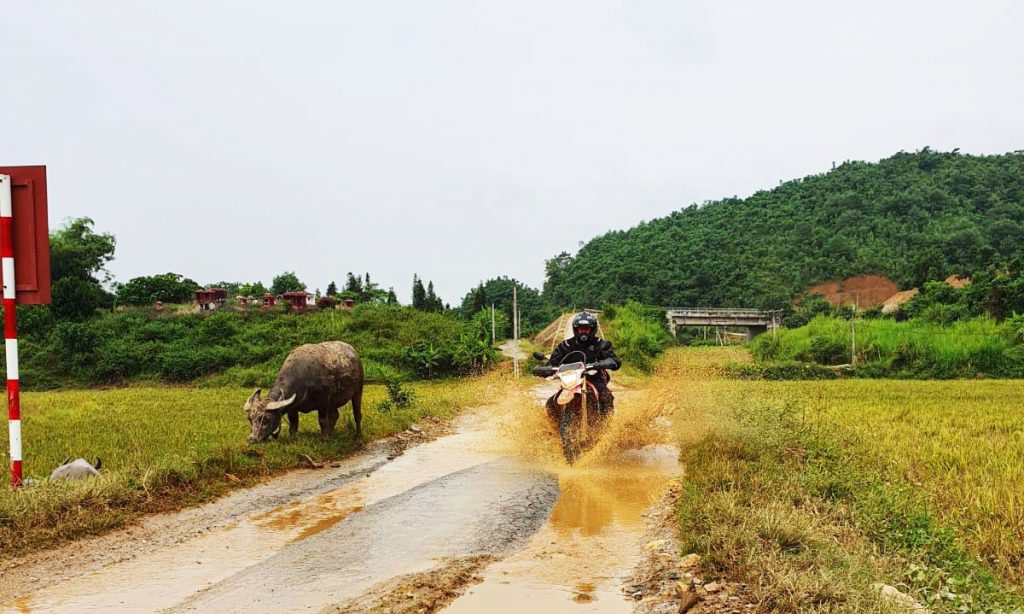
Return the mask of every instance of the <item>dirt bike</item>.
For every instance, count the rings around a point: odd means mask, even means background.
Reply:
[[[611,412],[600,407],[600,397],[592,379],[602,376],[597,365],[585,363],[585,355],[577,350],[566,355],[558,368],[545,365],[538,366],[533,371],[533,375],[550,380],[558,380],[561,388],[545,403],[549,415],[558,427],[565,459],[570,464],[574,463],[581,453],[593,444],[604,423]],[[542,361],[547,360],[543,354],[536,352],[533,357]]]

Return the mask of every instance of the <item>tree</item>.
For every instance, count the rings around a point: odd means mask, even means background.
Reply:
[[[353,295],[353,298],[362,298],[363,290],[363,284],[359,277],[354,276],[352,272],[348,272],[345,289],[344,291]]]
[[[118,303],[132,305],[150,305],[158,301],[170,303],[183,303],[191,300],[199,286],[195,281],[174,273],[167,273],[145,277],[136,277],[117,287]]]
[[[445,309],[442,301],[435,293],[432,281],[429,281],[427,286],[424,310],[435,312],[441,312]]]
[[[97,234],[93,230],[93,219],[84,217],[71,220],[50,235],[51,274],[52,278],[52,300],[51,309],[56,319],[81,320],[92,315],[98,307],[112,305],[112,295],[102,288],[101,281],[109,281],[110,277],[104,266],[113,258],[116,244],[114,236],[108,233]]]
[[[283,294],[287,292],[306,291],[306,285],[299,280],[294,272],[285,272],[273,278],[270,290],[272,294]]]
[[[51,275],[53,279],[73,278],[96,283],[109,280],[110,276],[104,267],[113,257],[116,244],[115,237],[109,233],[96,234],[93,230],[94,220],[85,217],[70,220],[61,228],[50,235],[51,262]]]
[[[414,274],[412,290],[412,307],[419,310],[427,310],[427,294],[422,282],[417,275]]]
[[[239,287],[239,294],[246,296],[260,297],[269,292],[269,289],[265,287],[262,282],[255,282],[243,284]]]
[[[327,287],[326,292],[326,296],[335,297],[338,293],[337,286],[334,281],[331,281]]]
[[[472,316],[480,311],[489,307],[487,300],[486,292],[484,289],[483,282],[478,287],[473,289],[468,296],[468,308],[464,308],[465,315]],[[466,302],[464,298],[464,303]]]
[[[559,315],[560,310],[546,301],[536,289],[527,286],[516,280],[506,277],[501,277],[488,280],[467,294],[462,300],[460,311],[464,318],[471,318],[480,310],[488,310],[493,303],[499,313],[504,313],[510,321],[512,317],[513,289],[515,289],[519,309],[522,315],[521,328],[525,335],[541,330]]]
[[[399,303],[395,292],[393,287],[389,287],[386,298],[386,304],[391,305],[398,305]]]

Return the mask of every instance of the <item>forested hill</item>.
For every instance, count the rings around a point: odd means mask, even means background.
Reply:
[[[906,288],[953,273],[965,274],[1021,255],[1024,248],[1024,155],[975,156],[926,150],[915,153],[899,153],[878,163],[847,162],[829,172],[792,181],[743,199],[732,198],[690,207],[625,231],[612,231],[585,244],[574,258],[565,253],[548,261],[544,297],[558,305],[598,305],[632,299],[661,306],[720,306],[781,307],[812,284],[862,273],[884,273]]]

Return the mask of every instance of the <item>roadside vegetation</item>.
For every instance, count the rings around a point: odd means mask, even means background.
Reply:
[[[878,307],[854,313],[852,306],[834,306],[817,296],[803,297],[783,320],[785,328],[757,338],[750,347],[758,362],[736,370],[737,375],[748,378],[789,379],[822,379],[843,374],[862,377],[941,379],[984,377],[995,378],[1024,378],[1024,261],[1017,259],[1003,267],[990,267],[973,273],[968,284],[958,287],[942,282],[927,282],[916,296],[893,312],[884,315]],[[840,366],[844,368],[830,371],[825,366]]]
[[[602,324],[606,337],[613,345],[613,349],[626,366],[633,367],[648,373],[653,367],[652,360],[672,344],[673,340],[667,329],[665,311],[661,309],[646,306],[634,301],[628,301],[622,306],[607,305],[602,312]]]
[[[39,480],[66,458],[82,456],[92,461],[98,456],[104,461],[101,477],[79,482],[41,482],[34,487],[21,489],[0,488],[0,550],[3,558],[119,527],[145,513],[172,510],[213,499],[235,487],[250,484],[286,470],[339,459],[355,450],[350,406],[343,407],[337,433],[331,440],[321,441],[315,414],[301,415],[299,436],[290,438],[285,427],[279,440],[263,444],[248,444],[249,426],[242,408],[251,390],[239,388],[176,388],[167,386],[26,393],[22,396],[25,435],[29,443],[25,470]],[[447,381],[368,386],[364,395],[363,430],[367,442],[402,430],[424,417],[448,418],[463,408],[494,401],[503,385],[503,375],[493,372],[481,377]],[[0,453],[7,458],[7,440],[3,438]]]
[[[936,382],[855,380],[808,382],[741,381],[721,379],[721,349],[679,349],[666,352],[652,381],[663,401],[674,405],[685,475],[679,516],[685,551],[701,554],[704,577],[721,577],[750,584],[762,608],[769,610],[875,611],[895,607],[880,598],[880,584],[891,585],[934,611],[1010,611],[1024,606],[1024,501],[1018,487],[1024,477],[1024,419],[1018,409],[1024,401],[1024,387],[1009,381]]]
[[[329,310],[298,314],[273,311],[267,313],[226,311],[203,314],[169,314],[145,308],[102,314],[80,322],[26,322],[23,346],[22,379],[30,390],[139,383],[199,383],[203,385],[269,386],[286,355],[298,345],[337,339],[353,344],[362,357],[369,381],[379,382],[477,373],[497,361],[497,352],[491,348],[489,322],[461,320],[452,316],[391,305],[371,304],[357,306],[353,311]]]
[[[860,320],[854,321],[833,316],[817,316],[806,325],[795,329],[781,329],[777,333],[760,335],[750,347],[757,360],[771,365],[752,365],[738,372],[766,375],[787,373],[782,367],[789,364],[793,378],[804,377],[809,379],[836,375],[822,370],[806,369],[792,363],[812,363],[816,365],[850,365],[844,372],[854,376],[930,379],[944,379],[986,377],[993,378],[1024,378],[1024,318],[1017,316],[1000,323],[987,316],[956,321],[949,324],[938,324],[919,319],[900,321],[889,319]],[[855,347],[851,338],[855,334]]]

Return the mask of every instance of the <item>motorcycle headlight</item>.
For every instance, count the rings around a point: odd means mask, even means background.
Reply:
[[[568,372],[559,374],[560,379],[564,387],[571,388],[576,386],[579,384],[580,376],[575,372]]]

